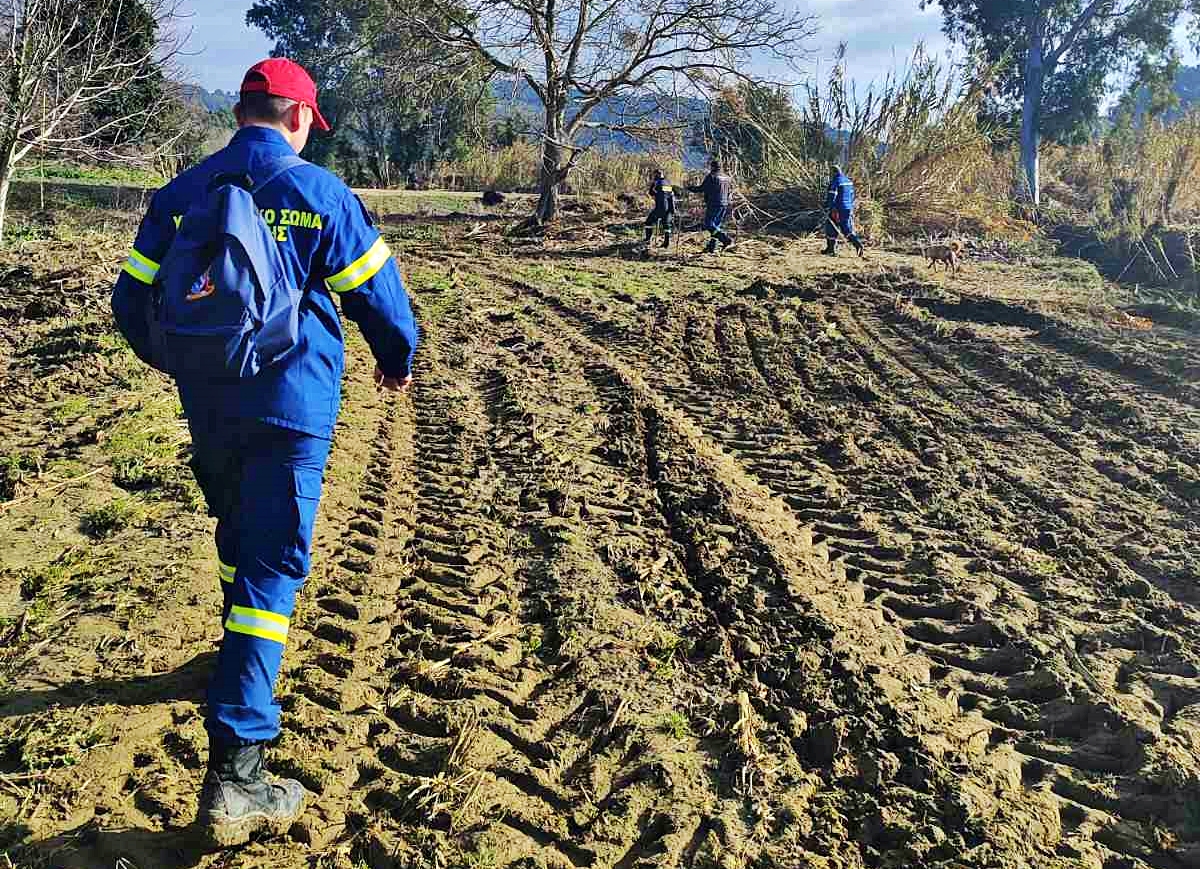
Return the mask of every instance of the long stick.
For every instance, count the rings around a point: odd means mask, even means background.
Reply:
[[[834,226],[835,229],[842,239],[849,243],[849,240],[842,229],[832,218],[829,210],[821,209],[823,215],[824,215],[827,222]]]

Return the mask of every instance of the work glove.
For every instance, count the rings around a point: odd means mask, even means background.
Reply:
[[[840,221],[840,213],[835,209],[830,211],[830,219],[836,223]]]

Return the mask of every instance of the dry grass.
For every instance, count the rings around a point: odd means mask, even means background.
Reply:
[[[1143,236],[1151,227],[1189,220],[1200,212],[1200,110],[1194,110],[1172,124],[1149,120],[1139,126],[1117,126],[1099,141],[1085,147],[1047,149],[1044,160],[1047,195],[1076,212],[1091,225],[1107,229],[1106,235]]]
[[[451,831],[467,827],[487,773],[471,765],[471,756],[482,730],[479,714],[473,707],[468,707],[451,728],[452,741],[436,776],[420,777],[418,784],[408,795],[413,811],[417,812],[430,824],[448,822]]]
[[[918,47],[902,72],[892,74],[860,96],[847,81],[844,61],[837,62],[825,83],[809,86],[805,100],[789,128],[808,133],[787,139],[774,135],[772,120],[743,113],[740,119],[771,143],[775,169],[751,203],[772,219],[808,229],[820,226],[830,163],[839,162],[854,181],[860,198],[857,220],[861,232],[869,238],[885,234],[935,237],[958,231],[987,236],[1028,237],[1032,228],[1010,217],[1007,203],[1013,188],[1015,160],[1005,154],[998,160],[990,130],[979,121],[989,70],[946,66]],[[825,132],[831,129],[843,131],[836,142]]]
[[[408,682],[428,688],[435,688],[443,690],[454,687],[454,675],[451,668],[451,659],[435,660],[426,658],[421,651],[417,650],[397,666],[397,674]]]
[[[462,159],[441,165],[433,179],[435,185],[451,189],[478,190],[494,189],[510,191],[536,190],[541,162],[541,152],[538,144],[518,142],[504,148],[479,150]],[[636,193],[650,183],[654,169],[661,168],[671,177],[682,180],[683,166],[679,158],[670,152],[610,153],[592,151],[583,155],[567,180],[572,190],[594,193]]]

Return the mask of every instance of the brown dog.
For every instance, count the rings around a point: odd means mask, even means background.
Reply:
[[[962,243],[956,240],[944,245],[938,245],[924,249],[923,254],[929,262],[929,266],[935,268],[939,262],[944,264],[948,270],[957,273],[959,266],[959,257],[963,248]]]

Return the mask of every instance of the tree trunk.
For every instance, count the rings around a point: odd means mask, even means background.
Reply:
[[[4,233],[6,224],[7,206],[11,183],[11,174],[6,168],[0,178],[0,247],[5,246]]]
[[[556,219],[558,215],[560,187],[557,164],[549,162],[555,158],[551,156],[551,151],[558,152],[558,148],[547,143],[544,149],[544,158],[539,180],[539,198],[536,213],[538,223],[545,224]]]
[[[538,223],[544,225],[556,219],[558,215],[560,187],[563,180],[562,164],[565,150],[561,145],[564,125],[564,113],[560,110],[548,106],[546,113],[546,136],[543,143],[543,153],[539,176],[539,199],[535,216]]]
[[[4,234],[6,226],[7,206],[13,173],[15,168],[13,157],[16,146],[15,142],[4,146],[0,146],[0,247],[4,246],[5,242]]]
[[[1035,206],[1040,206],[1040,167],[1039,162],[1040,128],[1040,111],[1042,103],[1045,76],[1044,61],[1044,19],[1039,11],[1031,16],[1029,24],[1029,48],[1025,63],[1024,76],[1024,92],[1021,133],[1021,157],[1031,197]]]

